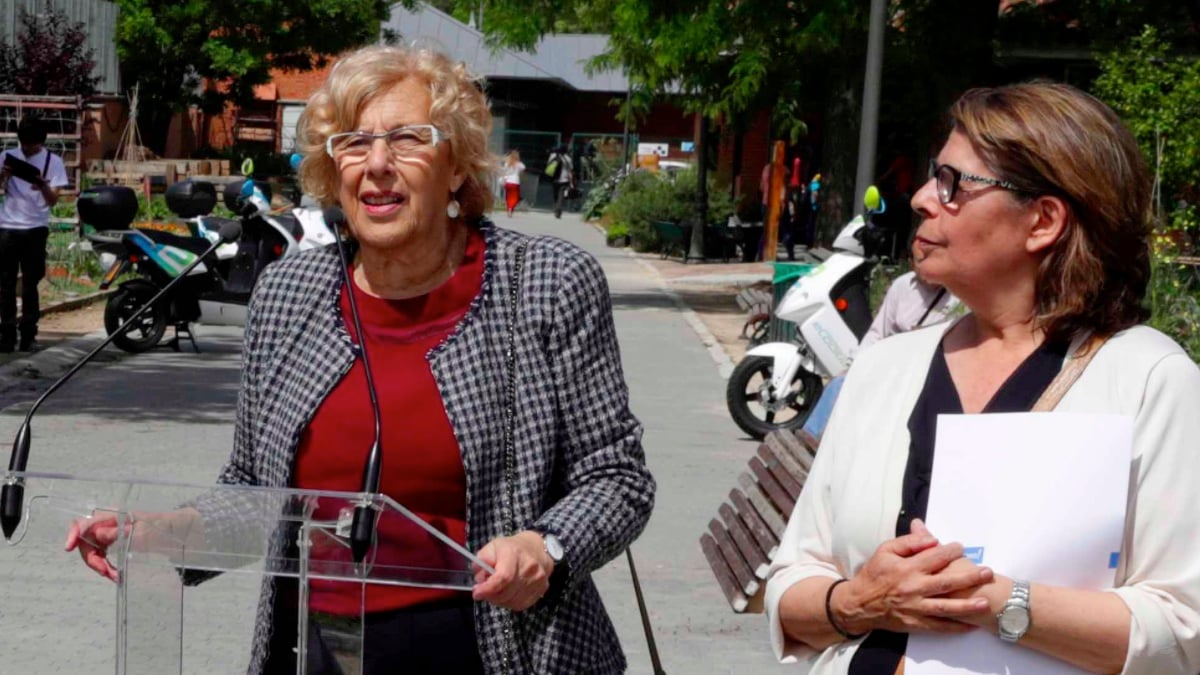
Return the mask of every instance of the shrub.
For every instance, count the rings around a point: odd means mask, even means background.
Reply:
[[[611,202],[604,212],[612,223],[626,225],[631,236],[633,248],[640,251],[656,250],[662,245],[652,223],[656,221],[683,222],[695,220],[697,216],[695,207],[697,180],[695,170],[686,170],[671,178],[645,171],[635,172],[620,183]],[[708,194],[708,222],[713,223],[724,223],[733,212],[733,204],[727,190],[718,186],[715,179],[710,179]]]

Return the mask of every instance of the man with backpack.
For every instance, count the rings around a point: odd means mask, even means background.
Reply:
[[[16,289],[18,272],[22,279],[22,310],[19,325],[20,333],[19,350],[33,352],[40,314],[38,284],[45,275],[49,219],[52,206],[58,201],[59,189],[69,184],[63,160],[44,147],[47,135],[44,124],[33,116],[24,116],[18,126],[19,147],[1,152],[0,186],[5,187],[5,199],[0,208],[0,353],[12,352],[17,345],[18,331]]]
[[[554,188],[554,212],[556,218],[561,218],[564,203],[568,190],[574,186],[574,177],[572,159],[568,156],[566,145],[558,145],[553,150],[546,164],[545,176],[551,180]]]

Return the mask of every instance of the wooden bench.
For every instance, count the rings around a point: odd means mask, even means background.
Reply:
[[[747,319],[743,325],[741,332],[741,337],[749,341],[748,347],[752,348],[762,343],[767,337],[773,303],[773,285],[768,279],[753,284],[740,290],[735,299],[739,307],[747,313]]]
[[[737,479],[737,485],[729,492],[728,501],[719,504],[716,517],[708,521],[708,530],[700,536],[701,548],[722,592],[734,611],[738,613],[762,611],[762,596],[770,563],[774,559],[787,522],[791,515],[811,468],[816,451],[792,431],[777,431],[768,434]]]

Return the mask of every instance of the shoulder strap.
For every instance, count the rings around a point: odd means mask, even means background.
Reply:
[[[1079,377],[1107,339],[1107,337],[1100,337],[1092,335],[1084,341],[1074,354],[1068,356],[1068,361],[1031,409],[1032,412],[1052,412],[1067,392]]]
[[[925,311],[916,325],[918,328],[922,326],[929,315],[945,295],[947,292],[946,288],[943,286],[936,295]]]
[[[42,177],[45,178],[47,174],[49,165],[51,158],[51,152],[47,149],[43,148],[43,150],[46,154],[45,160],[42,172]]]

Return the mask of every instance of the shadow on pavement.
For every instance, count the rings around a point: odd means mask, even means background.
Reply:
[[[201,336],[198,340],[202,353],[196,354],[186,349],[178,354],[168,349],[160,349],[144,354],[125,356],[112,365],[97,364],[89,378],[85,372],[94,365],[88,366],[47,400],[37,414],[38,418],[58,416],[95,416],[110,421],[137,423],[158,422],[180,422],[221,425],[232,424],[240,378],[239,339]],[[31,404],[55,380],[49,376],[31,380],[19,387],[5,392],[0,401],[4,416],[23,416]]]

